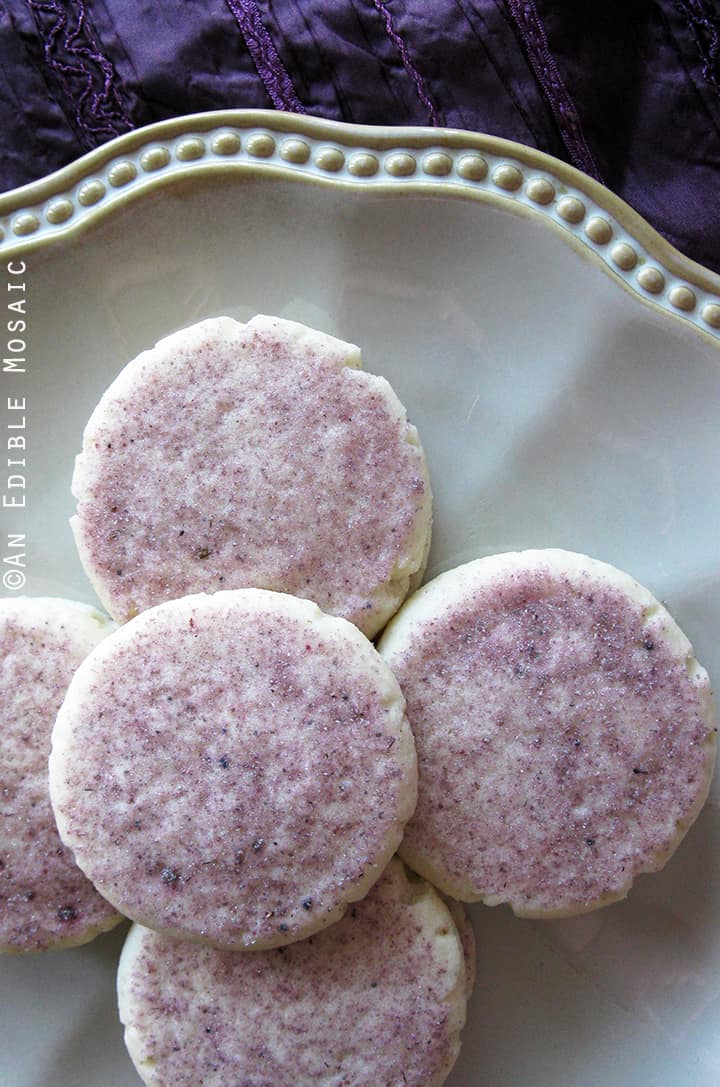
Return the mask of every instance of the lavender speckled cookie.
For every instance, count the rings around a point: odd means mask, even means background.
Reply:
[[[89,606],[61,599],[18,597],[0,600],[0,952],[28,952],[83,944],[122,920],[113,907],[99,895],[77,866],[58,836],[48,793],[47,761],[50,749],[50,735],[55,717],[75,669],[86,656],[115,626]]]
[[[362,372],[359,348],[291,321],[257,315],[246,326],[228,317],[210,319],[172,334],[128,364],[105,393],[87,425],[72,483],[78,509],[72,525],[81,560],[105,608],[120,622],[151,606],[193,592],[252,586],[290,593],[316,602],[323,611],[346,617],[372,638],[422,578],[430,546],[431,492],[427,466],[417,433],[386,379]]]
[[[520,916],[555,917],[585,912],[626,896],[637,874],[661,869],[695,819],[707,796],[715,760],[716,728],[708,675],[695,659],[690,643],[664,608],[630,576],[602,562],[563,550],[508,553],[481,559],[441,575],[411,597],[384,633],[379,649],[401,683],[418,753],[419,801],[400,850],[407,863],[453,897],[507,904]]]
[[[51,797],[61,835],[97,888],[125,914],[148,927],[225,947],[273,947],[303,938],[339,919],[349,904],[365,895],[395,851],[416,801],[417,776],[414,746],[397,681],[369,641],[348,621],[323,614],[310,602],[265,590],[250,589],[189,596],[148,610],[118,630],[92,653],[75,675],[55,724],[50,765]]]
[[[434,890],[393,859],[373,890],[339,922],[318,935],[291,947],[242,955],[169,939],[134,925],[124,947],[118,973],[119,1008],[129,1054],[147,1087],[239,1087],[385,1087],[441,1087],[457,1056],[466,1012],[465,971],[459,937],[447,908]]]

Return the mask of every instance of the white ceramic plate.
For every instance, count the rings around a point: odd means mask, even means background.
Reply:
[[[3,341],[3,357],[27,357],[26,372],[3,373],[3,427],[18,420],[5,397],[27,400],[27,489],[3,487],[5,494],[27,494],[27,509],[2,510],[2,555],[10,533],[26,535],[25,592],[95,600],[72,548],[69,482],[84,423],[102,391],[126,360],[168,332],[206,316],[226,313],[244,320],[259,311],[295,318],[363,345],[365,368],[388,377],[418,425],[428,454],[437,502],[429,576],[475,556],[514,548],[556,546],[588,552],[628,570],[666,602],[712,674],[720,677],[720,438],[720,279],[680,256],[622,203],[578,172],[536,152],[486,137],[428,130],[355,128],[277,114],[234,112],[181,119],[123,137],[52,177],[0,198],[0,278],[25,286],[28,330]],[[452,1087],[716,1087],[720,1076],[720,820],[717,787],[709,804],[664,873],[642,877],[626,902],[574,921],[543,923],[516,920],[506,909],[472,909],[479,948],[479,979]],[[140,1083],[125,1053],[115,1009],[114,972],[123,930],[75,951],[0,960],[0,1078],[7,1087],[135,1087]],[[21,589],[6,578],[6,596]]]

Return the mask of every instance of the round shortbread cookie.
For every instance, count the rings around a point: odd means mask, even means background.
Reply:
[[[313,600],[325,612],[346,617],[372,638],[422,578],[428,554],[431,526],[431,491],[426,461],[415,428],[408,423],[404,409],[386,379],[362,372],[359,348],[291,321],[257,315],[246,326],[228,317],[210,319],[172,334],[128,364],[105,393],[87,425],[72,484],[78,507],[72,525],[82,563],[106,609],[120,622],[151,606],[193,592],[253,586],[280,591]]]
[[[61,599],[19,597],[0,601],[0,952],[23,952],[78,945],[113,927],[122,919],[78,869],[71,854],[59,838],[48,794],[48,760],[52,725],[75,669],[93,648],[114,629],[115,624],[89,606]]]
[[[85,661],[73,680],[55,725],[50,763],[51,795],[60,833],[98,889],[126,915],[151,928],[227,947],[273,947],[303,938],[333,922],[374,883],[396,849],[416,802],[417,774],[413,738],[404,714],[404,700],[394,677],[366,637],[348,621],[322,614],[313,603],[264,590],[246,589],[190,596],[152,608],[122,627]]]
[[[692,647],[663,606],[628,575],[604,563],[567,551],[543,550],[489,556],[443,574],[413,595],[389,626],[378,647],[401,683],[418,753],[419,801],[400,850],[405,861],[451,896],[494,904],[506,902],[521,916],[552,917],[585,912],[626,896],[636,874],[657,870],[665,864],[696,817],[707,796],[715,758],[715,721],[709,679],[694,657]]]
[[[131,930],[122,953],[118,974],[119,1009],[129,1053],[142,1079],[150,1087],[235,1087],[239,1084],[294,1087],[440,1087],[457,1057],[466,1010],[465,971],[459,937],[448,911],[435,891],[393,859],[372,892],[339,922],[316,936],[289,947],[243,955],[173,940],[138,926]]]

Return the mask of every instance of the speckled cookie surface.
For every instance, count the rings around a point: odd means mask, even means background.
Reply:
[[[418,752],[419,801],[400,850],[405,860],[449,894],[461,899],[510,904],[516,913],[527,916],[560,916],[583,912],[625,896],[636,874],[661,868],[696,817],[707,795],[715,758],[715,719],[708,676],[697,662],[690,644],[665,609],[632,578],[608,565],[575,553],[547,550],[490,556],[441,575],[411,598],[385,632],[379,647],[403,687]]]
[[[411,876],[395,858],[368,896],[335,925],[312,938],[289,947],[243,955],[172,940],[135,925],[122,953],[118,976],[119,1007],[128,1050],[142,1079],[153,1087],[317,1087],[440,1087],[457,1057],[465,1014],[465,973],[458,934],[445,905],[427,882]]]
[[[72,855],[59,839],[49,798],[47,765],[52,725],[76,666],[115,626],[89,606],[60,599],[42,598],[0,599],[0,950],[10,952],[36,951],[84,943],[121,920],[116,911],[96,891],[75,864]]]
[[[300,939],[340,918],[348,904],[366,893],[396,849],[417,797],[415,750],[398,683],[369,641],[350,622],[322,614],[314,604],[283,594],[249,589],[194,595],[150,609],[115,632],[78,670],[56,721],[50,765],[51,796],[61,834],[92,881],[125,914],[149,927],[228,947],[269,947]]]
[[[313,600],[324,611],[350,619],[372,638],[423,576],[431,530],[431,492],[426,462],[416,431],[386,380],[360,371],[360,352],[356,347],[288,320],[259,316],[245,325],[227,317],[210,319],[169,336],[128,364],[105,394],[88,423],[72,483],[78,511],[72,523],[80,557],[106,609],[121,622],[152,605],[193,592],[252,586],[286,592]]]

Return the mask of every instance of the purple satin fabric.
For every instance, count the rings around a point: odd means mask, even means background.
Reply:
[[[720,8],[716,0],[610,0],[588,5],[572,0],[184,0],[0,0],[0,188],[8,189],[46,174],[120,133],[166,117],[224,107],[271,107],[347,121],[392,125],[439,125],[485,132],[538,147],[581,168],[619,194],[685,254],[720,272]]]

